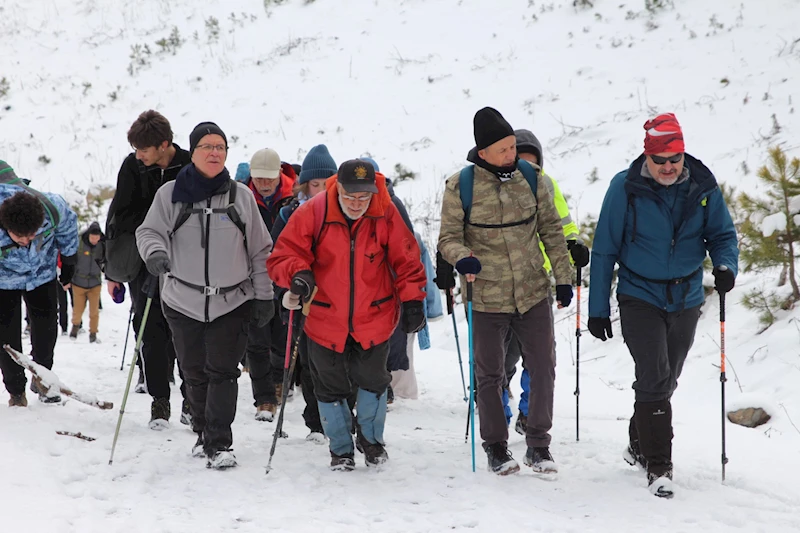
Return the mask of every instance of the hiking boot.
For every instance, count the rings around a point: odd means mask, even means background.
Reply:
[[[506,444],[500,442],[488,445],[484,443],[483,447],[487,454],[488,460],[488,469],[493,473],[504,476],[518,472],[521,469],[508,450]]]
[[[149,424],[150,429],[155,430],[161,430],[169,428],[169,421],[171,410],[169,400],[165,398],[154,398],[151,405],[151,418]]]
[[[554,474],[558,472],[557,466],[550,452],[548,447],[528,447],[524,460],[524,464],[532,468],[535,472],[549,474]]]
[[[371,443],[363,436],[359,429],[356,441],[356,449],[365,456],[365,462],[366,466],[377,466],[386,463],[389,458],[384,446],[380,443]]]
[[[206,467],[213,469],[222,470],[238,466],[235,456],[233,454],[231,449],[216,450],[212,455],[208,456]]]
[[[307,436],[305,440],[317,444],[325,444],[326,438],[322,431],[316,431],[312,430]]]
[[[182,403],[182,407],[180,419],[180,423],[191,427],[192,423],[192,416],[190,410],[190,406],[188,400],[184,399]]]
[[[354,457],[353,453],[344,454],[340,456],[331,451],[331,458],[330,469],[333,471],[353,471],[355,468],[355,464]]]
[[[28,405],[27,399],[24,390],[21,394],[17,395],[11,395],[11,396],[8,402],[8,407],[27,407]]]
[[[69,334],[70,339],[76,339],[80,330],[80,326],[78,325],[73,325]]]
[[[100,342],[97,337],[97,334],[95,333],[90,333],[89,338],[89,342],[92,343],[97,343],[99,344]]]
[[[638,467],[646,470],[647,466],[646,459],[641,453],[637,441],[632,441],[623,452],[623,458],[629,465]]]
[[[673,474],[671,469],[661,474],[652,472],[648,472],[648,488],[652,494],[658,497],[670,499],[674,496],[674,492],[672,480]]]
[[[520,410],[517,420],[515,424],[515,430],[518,434],[522,435],[526,435],[527,425],[527,417]]]
[[[255,419],[259,421],[263,421],[272,422],[277,411],[277,406],[272,403],[266,402],[257,406],[257,411],[255,415]]]
[[[38,395],[40,402],[48,404],[59,403],[62,401],[61,396],[55,392],[51,392],[43,386],[41,379],[37,376],[32,376],[30,390]]]
[[[196,442],[192,448],[192,457],[201,458],[205,457],[204,444],[204,440],[202,434],[199,434]]]
[[[138,380],[134,390],[135,393],[147,393],[147,388],[142,370],[139,370]]]

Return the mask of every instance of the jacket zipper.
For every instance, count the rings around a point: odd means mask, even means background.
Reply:
[[[206,243],[205,250],[205,285],[210,286],[209,271],[210,225],[210,221],[211,215],[207,213],[206,218],[205,239]],[[205,322],[208,323],[209,319],[210,295],[206,294],[205,297]],[[211,209],[211,198],[207,198],[207,207]]]
[[[355,296],[355,248],[356,230],[351,230],[350,257],[350,301],[348,322],[349,326],[349,331],[350,333],[354,332],[353,318],[354,314]]]

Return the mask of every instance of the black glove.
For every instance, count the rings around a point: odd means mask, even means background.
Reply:
[[[171,264],[166,252],[162,251],[156,251],[149,255],[146,261],[146,267],[149,273],[156,276],[170,272]]]
[[[455,267],[458,272],[463,275],[471,274],[475,275],[479,273],[482,269],[480,261],[476,257],[470,256],[461,259],[456,263]]]
[[[442,257],[441,253],[437,251],[436,258],[436,277],[434,281],[439,289],[446,291],[455,288],[455,272],[453,266]]]
[[[257,328],[264,328],[274,316],[275,312],[275,306],[273,300],[253,300],[251,305],[250,320],[253,325]]]
[[[591,334],[602,341],[604,341],[608,338],[613,338],[610,318],[589,317],[588,322],[588,328]]]
[[[290,292],[300,296],[303,300],[307,300],[311,295],[315,287],[315,282],[313,274],[311,270],[303,270],[296,273],[291,280]]]
[[[715,278],[715,289],[721,294],[729,292],[735,286],[735,277],[732,271],[725,265],[714,267],[712,273]]]
[[[402,319],[402,328],[404,332],[408,334],[420,331],[426,324],[426,320],[422,301],[408,301],[402,303],[403,308]]]
[[[62,256],[61,260],[62,262],[61,273],[59,277],[59,282],[62,286],[66,285],[70,283],[74,275],[76,267],[76,255],[68,256]]]
[[[564,307],[568,307],[573,297],[573,290],[571,285],[556,285],[556,300],[560,305]]]
[[[576,240],[567,240],[567,246],[573,261],[576,267],[582,268],[588,265],[590,260],[590,253],[588,247]]]

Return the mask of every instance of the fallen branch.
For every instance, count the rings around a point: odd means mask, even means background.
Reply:
[[[789,421],[794,428],[798,433],[800,433],[800,429],[795,425],[790,416],[787,409],[785,407],[783,403],[780,403],[779,406],[783,409],[786,414]]]
[[[32,375],[40,380],[40,385],[47,395],[52,388],[64,395],[69,397],[79,402],[104,410],[113,409],[113,403],[98,400],[96,397],[75,392],[70,389],[60,382],[56,374],[50,370],[34,362],[25,355],[15,350],[8,345],[3,345],[3,348],[16,363],[31,372]]]
[[[83,440],[91,442],[96,440],[96,438],[91,437],[83,435],[81,432],[76,432],[78,433],[67,431],[56,431],[57,435],[69,436],[77,438]]]

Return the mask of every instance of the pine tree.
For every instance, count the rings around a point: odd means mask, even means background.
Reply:
[[[758,272],[777,267],[782,269],[780,286],[788,280],[792,290],[791,295],[778,306],[784,309],[791,308],[795,302],[800,301],[800,288],[797,281],[795,262],[797,243],[800,239],[800,159],[795,158],[789,161],[784,151],[777,146],[770,149],[767,164],[758,170],[758,177],[767,188],[765,197],[757,197],[744,193],[739,195],[739,208],[748,215],[740,223],[740,258],[744,272]],[[762,289],[755,289],[742,301],[746,307],[771,315],[770,307],[774,308],[777,302],[775,293]],[[764,317],[767,326],[774,320],[774,316]],[[770,302],[765,312],[765,305],[754,305],[758,303]]]

